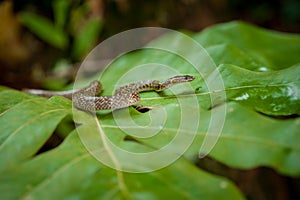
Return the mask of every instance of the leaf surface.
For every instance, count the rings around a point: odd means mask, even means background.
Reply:
[[[232,45],[236,47],[245,52],[250,58],[261,61],[265,65],[261,66],[265,70],[276,70],[285,68],[293,65],[300,62],[299,53],[300,49],[299,45],[300,41],[300,36],[296,34],[281,33],[276,31],[266,30],[243,22],[237,21],[226,23],[210,27],[194,36],[197,41],[206,48],[211,47],[215,45],[226,44]]]
[[[197,199],[201,198],[210,199],[225,199],[229,197],[233,199],[243,199],[238,191],[231,183],[224,179],[210,175],[198,169],[182,158],[167,168],[151,173],[135,174],[118,172],[102,165],[90,155],[82,144],[76,132],[73,132],[68,138],[60,147],[53,151],[37,157],[30,161],[25,163],[17,168],[12,169],[0,177],[0,186],[1,196],[6,199],[35,198],[39,199],[68,198],[91,199],[154,199],[166,197],[172,197],[178,199]],[[140,148],[136,143],[132,148]],[[36,174],[33,177],[32,173]]]
[[[2,91],[0,94],[8,98],[15,99],[10,104],[4,106],[9,107],[9,108],[0,114],[0,161],[1,159],[0,167],[0,171],[15,165],[20,162],[34,155],[51,135],[58,124],[66,115],[70,113],[67,109],[62,106],[54,106],[50,103],[48,103],[46,99],[37,97],[38,98],[29,98],[27,94],[26,96],[19,92],[9,91]],[[10,101],[4,98],[0,101]],[[22,101],[18,103],[19,99]]]

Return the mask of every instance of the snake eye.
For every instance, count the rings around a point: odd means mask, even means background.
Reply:
[[[186,81],[191,81],[195,79],[194,77],[189,75],[185,75],[184,77]]]

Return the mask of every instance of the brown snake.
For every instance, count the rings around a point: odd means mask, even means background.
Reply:
[[[94,81],[88,86],[84,88],[80,89],[64,91],[54,91],[42,90],[30,89],[24,90],[28,93],[49,98],[53,96],[63,96],[72,100],[74,104],[77,108],[90,111],[97,110],[112,110],[127,107],[135,104],[139,102],[140,100],[139,92],[154,90],[155,91],[161,91],[179,83],[189,82],[194,80],[194,77],[189,75],[184,75],[182,76],[175,76],[166,80],[162,82],[155,80],[149,80],[133,83],[123,86],[119,88],[115,91],[113,96],[95,96],[100,94],[102,89],[100,81]]]

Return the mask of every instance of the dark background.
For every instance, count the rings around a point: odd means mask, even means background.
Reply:
[[[169,28],[177,30],[187,30],[198,32],[211,25],[234,20],[243,20],[265,28],[292,33],[299,33],[300,29],[300,1],[296,0],[271,0],[263,1],[255,0],[251,1],[235,0],[161,0],[145,0],[141,1],[137,0],[71,0],[73,7],[85,4],[90,5],[90,10],[86,18],[89,19],[94,17],[101,18],[102,25],[96,42],[101,42],[107,38],[122,31],[137,27],[154,26]],[[60,50],[48,44],[32,33],[18,21],[18,13],[25,11],[35,13],[53,21],[53,1],[49,0],[21,0],[7,1],[1,1],[0,8],[0,16],[1,20],[0,25],[0,64],[1,69],[0,80],[0,84],[19,89],[26,87],[41,87],[46,77],[55,76],[52,71],[53,67],[58,60],[62,58],[75,65],[80,63],[83,57],[73,59],[70,55],[70,49]],[[70,70],[64,78],[68,83],[72,82],[75,73]],[[7,3],[11,4],[9,8],[4,8]]]

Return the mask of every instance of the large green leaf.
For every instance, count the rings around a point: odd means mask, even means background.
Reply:
[[[227,180],[210,175],[198,169],[182,158],[167,168],[151,173],[135,174],[119,172],[102,165],[96,160],[86,150],[82,144],[76,132],[73,132],[63,144],[56,150],[37,157],[31,161],[27,162],[20,166],[11,169],[0,176],[0,185],[1,197],[5,199],[24,199],[28,198],[39,199],[51,199],[55,198],[62,199],[72,198],[87,199],[159,199],[163,198],[190,199],[197,199],[201,198],[210,199],[241,199],[239,192]],[[133,146],[138,149],[138,143]]]
[[[0,153],[1,159],[1,168],[2,172],[0,182],[1,198],[8,199],[33,198],[44,199],[76,197],[89,199],[94,198],[135,199],[171,197],[182,199],[197,199],[202,197],[207,199],[224,198],[230,197],[236,199],[241,199],[239,192],[231,183],[226,180],[212,176],[198,169],[182,158],[172,165],[164,169],[152,173],[138,174],[125,173],[119,172],[104,166],[91,155],[84,147],[78,137],[76,132],[71,134],[62,146],[51,152],[43,154],[31,160],[25,161],[35,153],[46,140],[63,117],[71,111],[70,102],[63,98],[55,97],[48,100],[38,97],[34,97],[12,90],[4,90],[0,93],[3,104],[13,97],[20,100],[5,106],[6,108],[1,115],[1,149]],[[125,140],[122,146],[129,149],[143,149],[147,147]],[[90,115],[83,112],[79,111],[80,115],[86,117]],[[12,119],[14,123],[4,123],[4,121]]]
[[[237,56],[239,61],[233,60],[232,63],[237,64],[247,64],[240,66],[228,64],[220,64],[217,69],[222,77],[227,97],[227,100],[235,101],[248,106],[253,109],[268,115],[275,116],[287,116],[295,114],[300,114],[300,98],[299,94],[300,86],[300,78],[299,74],[300,66],[299,64],[281,70],[264,72],[259,72],[248,70],[248,64],[252,58],[246,56],[242,57]],[[179,57],[164,51],[160,51],[148,49],[127,56],[122,59],[116,61],[107,69],[102,77],[102,82],[105,86],[104,91],[104,95],[111,95],[116,86],[115,81],[121,79],[123,75],[133,70],[130,66],[141,66],[150,63],[159,63],[162,65],[172,66],[172,68],[183,74],[196,74],[196,71],[191,64]],[[215,105],[210,105],[209,95],[224,92],[224,90],[220,91],[208,91],[206,85],[216,81],[215,73],[213,73],[204,78],[206,82],[203,82],[202,77],[196,75],[196,80],[191,83],[194,90],[198,92],[198,98],[200,105],[207,108]],[[163,95],[171,93],[164,92],[159,94],[153,93],[144,94],[141,104],[150,105],[154,103],[159,104],[164,104],[165,102],[176,101],[176,99],[161,100],[167,98]],[[147,75],[153,79],[161,79],[162,76],[166,77],[168,73],[164,74],[165,72],[157,67],[147,68]],[[193,59],[197,59],[196,53]],[[259,66],[256,62],[254,66]],[[216,50],[219,54],[220,49]],[[203,62],[199,59],[199,63]],[[183,90],[180,92],[188,92]],[[222,50],[226,50],[221,47]],[[227,56],[225,52],[225,57]],[[145,59],[140,59],[142,57]]]
[[[273,168],[284,174],[292,176],[300,176],[300,159],[299,131],[300,123],[299,118],[294,118],[282,120],[268,117],[246,108],[236,103],[232,102],[227,104],[227,112],[225,124],[221,134],[218,139],[218,141],[210,155],[222,162],[230,166],[240,168],[247,169],[259,166],[268,166]],[[119,144],[120,137],[125,139],[124,131],[131,132],[140,130],[140,136],[134,138],[144,144],[157,149],[161,148],[170,143],[178,133],[176,128],[180,121],[181,116],[178,112],[178,108],[175,103],[165,107],[168,113],[171,113],[171,117],[169,116],[167,121],[164,125],[163,130],[153,137],[144,139],[143,138],[151,127],[144,128],[132,127],[120,130],[119,126],[111,120],[112,115],[106,115],[101,121],[104,131],[108,136],[110,140],[115,142],[115,144]],[[201,116],[197,133],[192,145],[187,152],[186,156],[192,159],[197,156],[201,145],[206,134],[207,128],[209,126],[211,113],[205,110],[201,110],[200,115]],[[138,114],[133,109],[131,115],[137,124],[144,125],[149,121],[151,115],[145,114]],[[193,134],[194,129],[185,129],[183,133],[187,135]],[[180,149],[177,145],[171,151],[180,153]],[[153,130],[158,127],[152,127]]]

